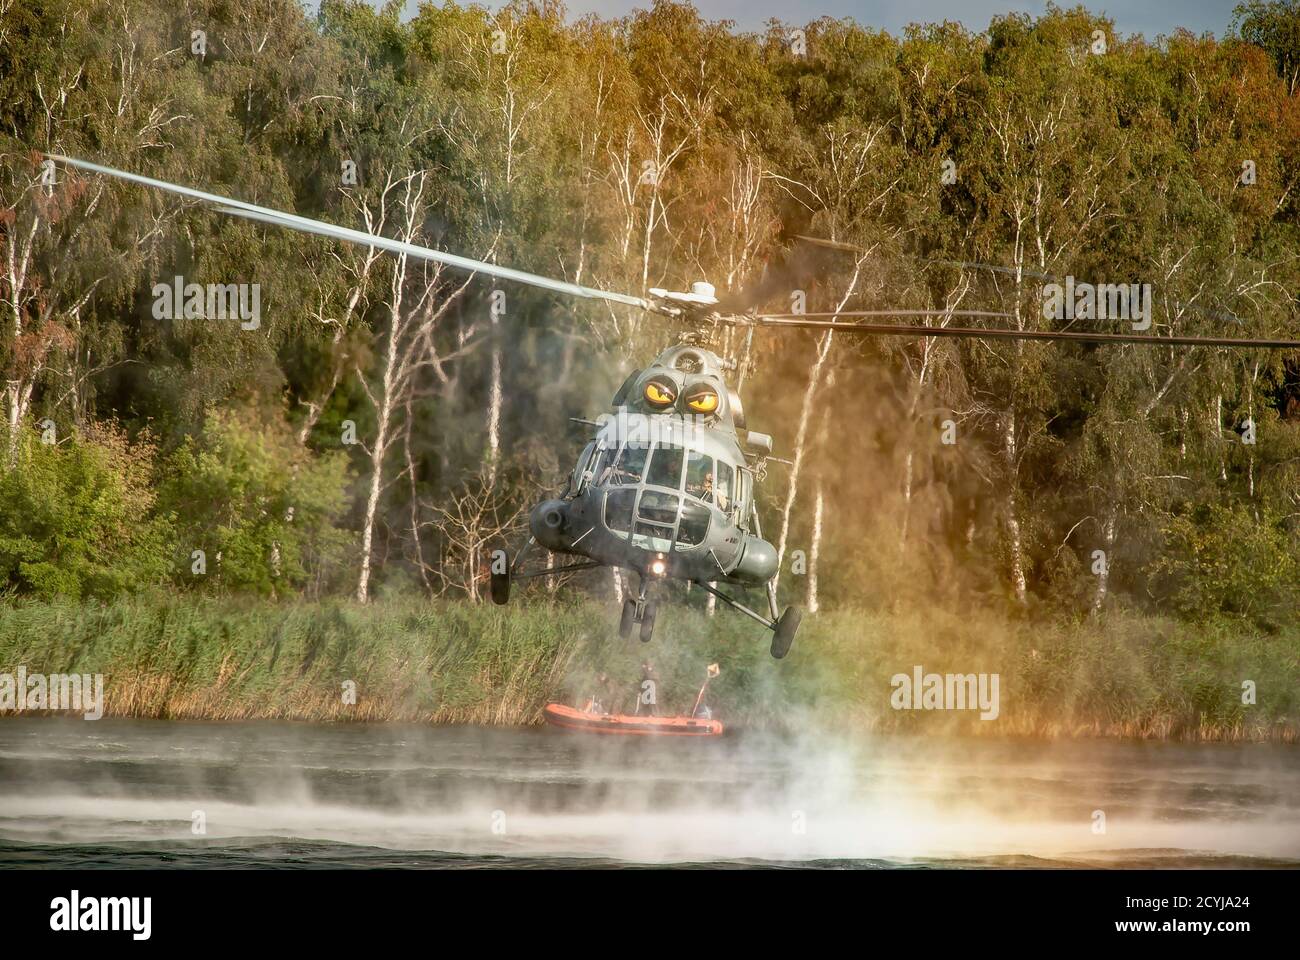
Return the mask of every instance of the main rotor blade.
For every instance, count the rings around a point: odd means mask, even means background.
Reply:
[[[774,328],[817,329],[869,335],[1060,341],[1108,343],[1129,343],[1153,346],[1212,346],[1277,349],[1300,349],[1300,340],[1249,339],[1092,332],[1024,330],[1001,328],[942,327],[937,326],[864,323],[836,323],[832,321],[758,317],[753,320],[755,326]]]
[[[959,267],[966,269],[975,269],[1015,276],[1017,272],[1014,268],[971,261],[932,258],[911,254],[905,254],[906,257],[924,263]],[[845,252],[862,253],[864,249],[854,244],[805,235],[795,235],[795,239],[814,245]],[[1051,281],[1056,281],[1060,279],[1051,274],[1022,269],[1019,273],[1021,277]],[[882,259],[888,258],[882,255]]]
[[[953,266],[964,269],[981,270],[1012,276],[1016,276],[1016,268],[971,261],[931,258],[905,254],[906,258],[927,264]],[[1218,310],[1196,304],[1175,302],[1174,307],[1179,311],[1194,312],[1218,320],[1240,323],[1242,319],[1230,311]],[[795,235],[795,239],[817,246],[860,254],[864,249],[853,244],[805,235]],[[1020,277],[1055,283],[1064,283],[1064,279],[1057,275],[1029,270],[1021,268]],[[1080,281],[1076,278],[1078,283],[1091,281]]]
[[[819,312],[798,314],[788,313],[767,313],[756,315],[756,319],[784,319],[889,316],[954,316],[1011,318],[1011,314],[1003,312],[975,310],[948,310],[940,308],[925,308],[921,309],[890,309],[880,310]]]
[[[48,158],[71,166],[214,204],[219,211],[303,232],[316,234],[440,263],[454,268],[519,282],[551,291],[588,299],[598,299],[648,309],[652,308],[651,302],[642,298],[591,288],[477,260],[268,208],[61,155],[47,154]]]

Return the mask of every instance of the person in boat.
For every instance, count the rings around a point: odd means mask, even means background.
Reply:
[[[706,678],[698,694],[692,710],[692,718],[697,719],[712,720],[712,710],[704,703],[704,698],[709,682],[719,676],[720,669],[717,663],[708,665],[706,672]]]
[[[641,665],[642,673],[638,686],[635,714],[640,715],[644,712],[651,716],[658,716],[657,699],[658,688],[657,677],[652,663],[646,661]]]
[[[594,695],[590,696],[582,708],[584,712],[607,715],[612,712],[614,705],[614,687],[607,674],[601,672],[596,679],[596,690]]]

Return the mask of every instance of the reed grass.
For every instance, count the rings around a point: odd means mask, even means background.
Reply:
[[[982,612],[919,611],[899,614],[844,610],[806,618],[794,650],[784,662],[770,660],[765,631],[740,617],[663,604],[652,644],[617,639],[617,610],[595,601],[528,602],[503,608],[454,601],[390,598],[365,606],[343,601],[280,602],[157,594],[136,596],[107,604],[22,602],[0,605],[0,672],[103,673],[106,715],[149,718],[380,721],[497,725],[536,724],[548,700],[577,701],[594,690],[603,672],[624,696],[612,706],[631,709],[645,659],[656,669],[661,709],[687,710],[711,661],[724,672],[710,687],[709,703],[733,727],[796,728],[1041,737],[1126,737],[1151,739],[1295,742],[1300,725],[1300,628],[1270,636],[1233,620],[1198,625],[1120,611],[1098,620],[1034,623]],[[983,722],[973,712],[893,710],[890,678],[919,664],[928,673],[997,673],[1000,677],[1000,716]],[[1255,682],[1257,703],[1242,704],[1242,682]],[[355,704],[344,700],[346,683],[355,683]]]

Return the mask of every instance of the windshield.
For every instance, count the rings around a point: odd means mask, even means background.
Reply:
[[[640,483],[643,474],[648,453],[648,449],[644,446],[627,446],[621,452],[617,463],[612,471],[609,482],[614,485],[631,485]]]
[[[646,484],[678,489],[680,485],[684,449],[677,446],[660,445],[654,451],[646,477]]]

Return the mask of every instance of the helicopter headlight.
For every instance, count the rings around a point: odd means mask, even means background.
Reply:
[[[656,576],[663,576],[667,570],[667,563],[662,557],[657,557],[651,561],[649,569],[652,574]]]
[[[686,405],[691,411],[702,414],[711,414],[717,412],[719,405],[719,397],[714,389],[708,386],[697,388],[686,395]]]
[[[643,392],[644,397],[648,403],[657,408],[668,408],[676,401],[677,393],[673,385],[662,380],[651,380],[646,383]]]

